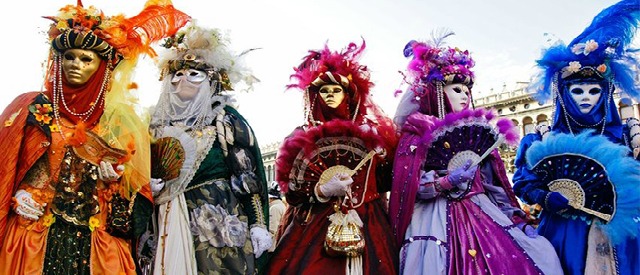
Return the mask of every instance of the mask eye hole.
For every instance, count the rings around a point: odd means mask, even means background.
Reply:
[[[575,89],[571,89],[570,93],[571,91],[571,93],[576,95],[580,95],[584,93],[583,89],[579,88],[573,88]]]
[[[599,88],[593,88],[589,90],[589,94],[592,95],[596,95],[601,93],[601,89]]]
[[[457,93],[462,93],[462,89],[459,87],[455,87],[454,86],[453,91]]]
[[[323,94],[331,93],[334,94],[343,92],[344,91],[340,88],[328,89],[330,88],[322,88],[319,92]]]

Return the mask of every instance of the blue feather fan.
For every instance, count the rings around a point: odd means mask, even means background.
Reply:
[[[569,204],[575,207],[565,212],[565,216],[590,221],[594,219],[594,213],[586,213],[592,211],[605,215],[596,220],[599,225],[615,244],[625,239],[636,236],[639,226],[635,221],[640,215],[640,208],[637,201],[640,196],[640,163],[630,156],[630,149],[612,142],[602,135],[594,135],[594,131],[586,131],[577,135],[558,133],[551,134],[543,140],[534,142],[526,153],[527,166],[547,187],[550,192],[559,187],[566,187],[569,182],[577,182],[584,195],[582,205],[585,209],[578,210],[575,201]],[[559,192],[574,201],[576,196],[562,192],[568,188],[560,188]]]

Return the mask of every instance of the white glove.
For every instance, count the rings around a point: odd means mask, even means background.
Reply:
[[[111,163],[103,161],[101,161],[99,166],[98,169],[99,179],[104,182],[111,182],[116,181],[121,177],[122,173],[124,170],[124,166],[122,165],[118,165],[116,169],[119,171],[117,172],[115,171]]]
[[[353,179],[349,175],[345,173],[336,173],[333,177],[324,184],[319,187],[320,195],[324,197],[343,196],[347,193],[347,189],[349,189],[351,184],[353,183]]]
[[[47,206],[41,204],[37,202],[32,198],[32,194],[25,190],[20,189],[16,192],[15,196],[15,200],[17,205],[15,208],[15,212],[22,217],[26,219],[35,221],[39,219],[39,217],[43,215],[44,211],[44,206]]]
[[[272,246],[273,242],[271,235],[267,229],[257,226],[250,229],[250,234],[254,252],[255,258],[258,258],[266,251]]]
[[[154,196],[158,195],[165,185],[165,182],[160,178],[151,178],[150,181],[150,185],[153,196]]]

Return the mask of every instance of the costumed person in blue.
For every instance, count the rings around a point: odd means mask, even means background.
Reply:
[[[640,89],[637,79],[638,58],[628,46],[637,30],[640,14],[640,4],[635,0],[625,0],[603,10],[583,32],[567,45],[559,42],[544,51],[542,58],[536,62],[542,71],[530,85],[534,95],[542,102],[551,99],[554,108],[553,119],[550,132],[532,133],[522,139],[516,158],[517,170],[513,178],[515,192],[525,203],[541,205],[543,209],[538,230],[539,234],[546,237],[554,245],[566,274],[640,274],[640,246],[638,216],[640,209],[640,165],[631,156],[628,132],[624,129],[614,101],[614,91],[638,100]]]
[[[150,130],[155,140],[152,146],[152,176],[151,185],[157,207],[155,230],[157,246],[155,250],[153,274],[258,274],[262,262],[266,260],[266,252],[272,245],[272,239],[268,229],[268,204],[267,185],[258,143],[250,126],[234,107],[235,101],[231,93],[241,85],[245,85],[245,89],[251,89],[256,79],[244,65],[243,56],[234,54],[229,47],[228,38],[217,29],[202,27],[193,22],[163,44],[168,50],[161,55],[160,65],[162,81],[162,92],[151,119]]]
[[[390,200],[390,214],[392,229],[397,242],[401,244],[400,257],[400,274],[556,274],[561,273],[560,263],[549,241],[537,235],[530,223],[532,219],[521,210],[508,180],[503,163],[496,148],[504,141],[514,143],[517,139],[516,129],[507,118],[498,119],[491,110],[473,109],[471,89],[475,78],[472,68],[475,64],[469,52],[443,45],[443,40],[453,32],[438,33],[430,42],[409,41],[403,53],[411,59],[406,80],[411,86],[401,100],[394,121],[402,128],[393,170],[393,185]]]

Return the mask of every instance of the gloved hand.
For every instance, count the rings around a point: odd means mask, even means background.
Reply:
[[[320,195],[324,197],[340,196],[344,196],[346,194],[347,190],[353,182],[353,180],[348,174],[344,173],[336,173],[331,179],[324,184],[319,187]]]
[[[32,221],[38,220],[40,216],[44,215],[44,207],[46,204],[43,205],[37,202],[32,198],[32,194],[25,190],[20,189],[16,192],[15,197],[16,206],[14,208],[15,212],[22,217],[29,220],[34,220]]]
[[[558,192],[551,192],[546,195],[545,200],[545,209],[556,213],[566,209],[569,207],[569,203],[568,199]]]
[[[537,231],[535,229],[532,225],[526,223],[526,222],[522,222],[516,225],[516,226],[525,233],[528,237],[532,238],[536,238],[538,235]]]
[[[165,185],[165,182],[160,178],[151,178],[150,181],[150,185],[153,196],[154,196],[158,195]]]
[[[462,190],[466,189],[467,185],[474,177],[477,169],[477,165],[471,166],[472,160],[468,160],[462,167],[457,168],[452,171],[450,171],[447,177],[448,181],[450,182],[452,186],[457,187]]]
[[[101,181],[106,182],[111,182],[116,181],[121,177],[122,173],[124,170],[124,166],[122,165],[118,165],[115,171],[111,163],[103,161],[101,161],[98,168],[98,176]]]
[[[250,229],[250,234],[253,247],[253,250],[255,258],[259,257],[267,250],[272,246],[273,242],[271,235],[268,230],[262,227],[256,226]]]

